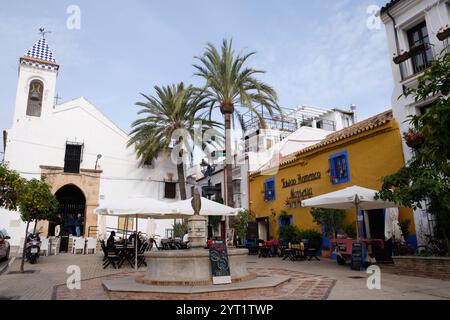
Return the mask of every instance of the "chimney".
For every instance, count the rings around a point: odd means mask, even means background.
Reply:
[[[356,107],[355,103],[354,105],[353,103],[350,107],[350,108],[353,113],[353,123],[357,123]]]

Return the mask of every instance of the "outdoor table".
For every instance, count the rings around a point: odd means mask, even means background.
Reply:
[[[134,267],[135,260],[134,262],[135,256],[135,246],[130,244],[129,246],[121,245],[116,245],[116,249],[119,251],[119,255],[129,263],[131,267]]]

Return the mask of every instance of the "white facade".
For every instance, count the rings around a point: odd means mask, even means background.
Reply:
[[[53,105],[58,67],[51,69],[20,62],[19,75],[13,122],[7,134],[4,160],[10,167],[28,179],[41,177],[42,166],[60,168],[64,167],[66,147],[66,142],[83,144],[80,170],[90,170],[99,172],[99,186],[97,204],[100,199],[112,199],[140,195],[164,200],[165,182],[177,182],[177,167],[165,157],[161,156],[150,166],[140,167],[133,147],[127,148],[129,136],[111,121],[83,97],[57,105]],[[11,237],[11,245],[18,245],[20,237],[24,237],[24,223],[19,221],[19,213],[0,210],[0,229],[5,228]],[[27,116],[27,105],[29,97],[30,83],[34,80],[40,80],[44,85],[41,116]],[[172,228],[173,220],[157,220],[156,234],[164,236],[165,230]],[[23,57],[31,61],[39,61],[44,65],[57,66],[54,62],[29,55]],[[107,227],[118,228],[117,217],[107,217]],[[145,221],[139,221],[139,228],[143,233],[147,230]],[[87,207],[96,203],[85,203]],[[86,212],[86,217],[94,213]],[[70,179],[70,173],[64,179]],[[177,198],[179,193],[177,188]]]
[[[411,88],[417,84],[417,79],[427,67],[413,61],[414,58],[410,58],[398,64],[395,63],[393,58],[398,57],[407,52],[411,52],[411,35],[414,28],[420,25],[425,26],[428,36],[426,41],[428,50],[424,53],[427,55],[426,61],[430,60],[448,46],[448,38],[443,41],[438,39],[437,34],[450,26],[450,1],[446,0],[403,0],[389,2],[381,11],[381,18],[385,24],[390,54],[391,54],[391,64],[394,81],[394,88],[392,96],[392,105],[393,115],[399,124],[402,134],[409,129],[408,116],[420,114],[425,106],[431,103],[433,98],[424,103],[415,103],[412,96],[406,98],[402,95],[405,88]],[[417,241],[419,245],[424,243],[423,234],[429,234],[430,232],[428,217],[426,211],[418,209],[414,211],[414,215],[417,237]],[[411,159],[412,155],[412,149],[410,149],[403,140],[403,150],[405,162]]]

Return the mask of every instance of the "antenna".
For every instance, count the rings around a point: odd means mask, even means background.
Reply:
[[[41,35],[43,40],[44,39],[45,41],[45,35],[49,33],[51,33],[51,31],[49,30],[45,30],[45,28],[39,28],[39,32]]]

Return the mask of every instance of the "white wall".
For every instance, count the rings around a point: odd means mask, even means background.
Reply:
[[[155,162],[154,166],[141,168],[138,164],[133,147],[127,148],[128,135],[115,125],[83,97],[59,105],[53,106],[55,87],[56,73],[21,65],[19,69],[19,76],[14,117],[12,127],[8,131],[8,136],[5,154],[5,160],[12,169],[16,170],[23,176],[27,178],[40,178],[40,165],[64,167],[65,146],[67,141],[84,143],[81,169],[94,169],[98,153],[102,155],[98,162],[97,169],[103,170],[100,180],[100,197],[105,199],[138,195],[147,196],[158,199],[163,199],[164,193],[164,182],[171,174],[173,182],[177,182],[177,173],[176,166],[167,157],[161,156]],[[37,77],[44,82],[44,97],[41,117],[31,117],[26,115],[26,108],[29,83]],[[24,225],[15,226],[15,222],[19,219],[19,213],[6,213],[3,209],[0,215],[0,228],[4,227],[12,237],[11,242],[15,246],[24,232]],[[173,224],[173,220],[157,222],[157,232],[164,236],[164,230]],[[108,219],[108,227],[117,228],[117,218]],[[146,231],[145,225],[142,231]]]
[[[419,109],[422,105],[414,103],[414,97],[400,97],[403,93],[403,87],[411,87],[417,84],[417,78],[420,74],[408,79],[402,81],[400,70],[400,66],[394,63],[392,59],[397,52],[396,42],[394,28],[397,30],[399,46],[399,50],[409,51],[409,46],[407,36],[407,30],[425,20],[427,26],[430,42],[435,52],[438,53],[443,49],[444,43],[437,38],[436,35],[440,28],[450,24],[450,8],[449,1],[435,0],[424,0],[420,1],[410,0],[405,0],[394,6],[390,9],[390,13],[395,20],[396,26],[391,19],[385,12],[381,17],[385,25],[390,55],[388,57],[391,63],[392,72],[394,80],[394,87],[391,100],[394,117],[400,125],[400,129],[402,133],[406,132],[410,126],[407,120],[408,116],[420,113]],[[428,231],[427,213],[421,210],[414,210],[414,217],[416,230],[420,230]],[[403,140],[402,146],[405,162],[411,159],[412,155],[412,151]],[[418,244],[423,244],[425,240],[418,231],[417,236]]]

